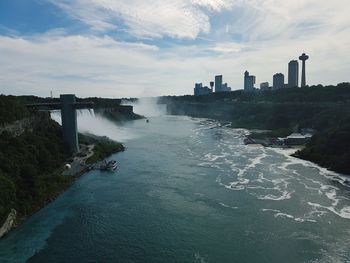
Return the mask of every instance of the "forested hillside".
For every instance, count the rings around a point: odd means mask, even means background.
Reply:
[[[14,96],[9,96],[1,95],[0,93],[0,127],[6,123],[9,123],[29,116],[31,114],[30,113],[24,105]]]
[[[49,199],[64,189],[71,179],[61,175],[62,164],[67,157],[67,154],[64,149],[62,140],[61,129],[59,125],[51,119],[48,113],[36,113],[34,117],[40,119],[35,126],[27,130],[20,135],[15,137],[11,134],[5,131],[0,134],[0,223],[4,220],[11,208],[15,208],[20,216],[25,216],[40,208]],[[4,96],[0,96],[1,100],[0,109],[0,118],[4,124],[18,120],[29,115],[27,109],[18,101],[16,97]]]

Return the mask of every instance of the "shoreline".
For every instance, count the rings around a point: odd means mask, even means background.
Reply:
[[[84,165],[74,173],[70,174],[66,172],[70,170],[60,170],[61,175],[70,178],[65,185],[62,185],[62,189],[56,192],[52,193],[52,195],[47,198],[44,203],[30,213],[26,215],[20,215],[16,209],[12,208],[6,219],[0,227],[0,241],[8,235],[14,230],[19,227],[32,216],[39,211],[44,208],[49,204],[54,201],[62,194],[70,188],[80,177],[84,175],[88,172],[92,170],[91,168],[99,162],[101,158],[99,158],[91,164],[85,164],[85,162],[96,154],[96,151],[94,151],[96,144],[92,144],[88,145],[85,145],[89,151],[89,154],[83,157],[75,156],[73,162],[76,162],[80,164],[84,161]],[[121,150],[117,149],[109,154],[102,154],[103,158],[107,158],[108,157],[119,152],[124,151],[124,145]],[[69,162],[63,162],[62,167],[66,165]],[[58,171],[54,171],[54,173]]]
[[[350,174],[344,174],[323,166],[311,160],[306,159],[299,156],[298,152],[301,151],[306,148],[306,144],[294,145],[288,145],[272,144],[268,142],[271,138],[268,137],[256,139],[252,139],[252,138],[248,136],[252,135],[250,134],[244,136],[244,144],[248,146],[259,146],[270,149],[277,149],[283,151],[291,151],[287,155],[291,157],[297,158],[297,159],[308,162],[312,164],[316,167],[321,170],[326,170],[329,174],[329,176],[337,176],[342,178],[343,179],[341,184],[343,185],[350,186]],[[249,142],[247,144],[246,141],[248,138]],[[337,181],[340,183],[339,179]]]

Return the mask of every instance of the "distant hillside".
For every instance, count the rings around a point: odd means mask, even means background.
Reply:
[[[323,102],[341,103],[350,102],[350,83],[341,83],[336,86],[324,86],[320,85],[301,88],[289,88],[272,91],[263,91],[257,90],[253,92],[245,92],[242,90],[220,93],[213,93],[208,95],[198,96],[187,95],[185,96],[164,96],[160,98],[160,103],[178,102],[207,103],[218,101],[228,101],[251,102],[273,102],[277,103],[286,102],[299,102],[297,103],[305,102],[307,103],[314,102],[318,103]]]

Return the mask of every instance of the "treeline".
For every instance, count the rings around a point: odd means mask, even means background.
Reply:
[[[93,102],[94,104],[94,108],[112,108],[117,107],[121,105],[122,99],[113,99],[105,98],[92,97],[88,98],[76,98],[77,102]],[[46,98],[34,96],[20,96],[16,98],[23,104],[27,104],[46,103],[58,103],[60,102],[60,98],[56,98],[46,97]]]
[[[264,91],[256,90],[253,92],[244,92],[243,90],[231,91],[233,92],[216,93],[200,96],[194,96],[190,95],[182,96],[164,96],[160,98],[160,103],[179,102],[190,102],[194,103],[198,102],[209,103],[217,101],[229,101],[252,102],[273,102],[277,103],[284,102],[331,102],[335,103],[350,102],[350,83],[341,83],[335,86],[332,85],[326,86],[319,85],[301,88],[287,88],[273,91]]]
[[[61,127],[51,119],[48,113],[35,113],[36,118],[40,118],[40,121],[36,122],[35,126],[16,137],[5,131],[0,134],[0,224],[5,219],[11,208],[15,208],[20,216],[24,216],[30,214],[40,208],[51,198],[56,195],[66,187],[70,182],[71,178],[65,177],[61,175],[63,162],[68,156],[63,146]],[[28,113],[24,106],[14,97],[6,96],[2,96],[3,103],[0,108],[0,117],[8,122],[18,120],[26,117]],[[3,116],[3,114],[10,114],[11,118]],[[5,104],[7,109],[2,109]]]
[[[95,97],[91,97],[89,98],[83,98],[85,99],[79,98],[76,100],[79,102],[93,102],[94,104],[94,108],[114,108],[119,106],[120,105],[121,105],[122,100],[120,99],[99,98]]]

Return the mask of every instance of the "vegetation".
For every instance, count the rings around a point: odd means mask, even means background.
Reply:
[[[125,150],[124,146],[120,143],[113,141],[106,137],[101,137],[93,135],[89,135],[79,134],[79,139],[80,143],[87,144],[95,144],[94,150],[94,154],[86,161],[87,164],[91,164],[104,159],[112,154],[123,151]]]
[[[63,144],[61,127],[51,119],[48,113],[38,112],[34,113],[30,113],[23,104],[24,99],[12,96],[0,96],[0,117],[1,123],[9,123],[30,116],[41,119],[35,123],[35,126],[26,130],[17,137],[5,131],[0,133],[0,225],[4,221],[12,208],[16,209],[20,217],[24,217],[39,209],[49,201],[69,186],[75,178],[62,175],[64,161],[70,157]],[[87,144],[95,144],[94,155],[88,159],[88,164],[103,159],[113,153],[125,150],[123,145],[108,139],[94,136],[88,136],[79,134],[80,143]],[[26,103],[28,103],[28,98],[35,99],[39,99],[36,97],[26,97]]]
[[[303,150],[297,152],[295,156],[308,160],[315,162],[323,166],[333,170],[341,173],[350,174],[350,117],[346,118],[340,118],[339,125],[320,132],[315,135]]]
[[[25,118],[30,116],[30,113],[24,105],[20,103],[18,99],[14,96],[10,96],[0,95],[0,126],[6,124],[4,123],[9,123],[14,121],[17,120]]]
[[[129,98],[131,99],[116,99],[102,98],[92,97],[90,98],[77,98],[77,102],[93,102],[93,108],[96,114],[102,115],[103,117],[107,118],[112,121],[118,122],[122,122],[140,119],[144,117],[139,115],[133,112],[133,107],[126,105],[121,105],[122,101],[126,101],[133,102],[137,101],[137,99]],[[44,98],[33,96],[21,96],[16,100],[23,103],[19,105],[25,104],[48,103],[59,103],[61,99],[57,98]]]
[[[300,88],[294,88],[282,89],[274,91],[263,91],[257,90],[254,92],[245,92],[242,90],[238,90],[230,92],[221,93],[217,93],[201,96],[192,96],[188,95],[184,96],[167,96],[161,97],[160,102],[163,103],[168,103],[169,101],[176,102],[206,102],[204,103],[219,101],[229,101],[252,102],[272,102],[276,103],[287,102],[296,102],[300,103],[305,102],[317,102],[315,103],[326,102],[339,103],[350,102],[350,91],[349,93],[350,83],[341,83],[336,86],[324,86],[320,85]]]
[[[140,119],[145,118],[142,116],[134,113],[132,107],[130,106],[121,106],[117,108],[101,109],[97,109],[96,108],[95,113],[101,115],[106,118],[112,121],[117,122],[123,122],[127,121]]]
[[[282,138],[287,136],[291,134],[293,131],[292,129],[284,128],[280,129],[278,129],[270,131],[266,131],[258,132],[254,131],[251,133],[249,137],[255,139],[275,138],[281,137]]]
[[[60,192],[69,184],[71,179],[61,175],[62,169],[62,165],[68,156],[63,146],[60,126],[50,119],[49,115],[44,113],[38,113],[37,117],[41,119],[32,130],[28,130],[16,137],[6,132],[0,133],[0,223],[4,220],[11,208],[15,208],[21,217],[29,214],[43,206],[47,201]],[[9,98],[8,105],[14,98]]]

